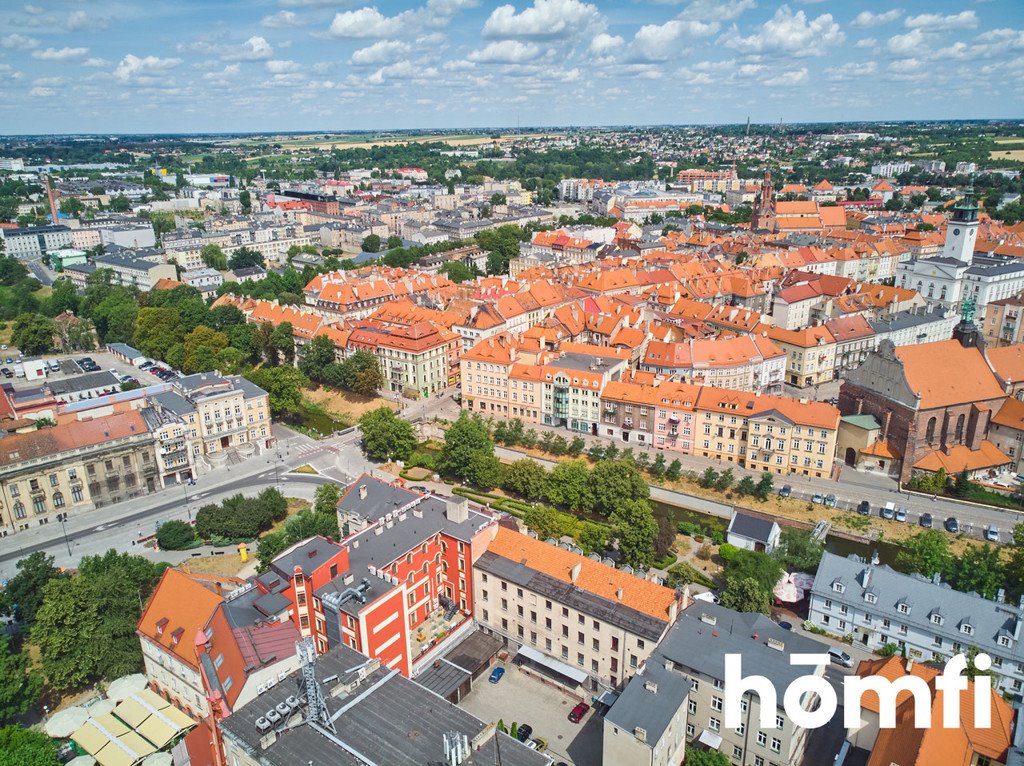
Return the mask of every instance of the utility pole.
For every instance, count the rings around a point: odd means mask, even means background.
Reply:
[[[69,557],[72,556],[72,552],[69,539],[67,534],[66,527],[65,523],[67,519],[67,513],[59,513],[57,516],[57,520],[61,523],[63,534],[67,548]]]

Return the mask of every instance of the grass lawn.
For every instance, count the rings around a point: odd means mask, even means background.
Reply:
[[[187,565],[190,572],[214,575],[229,576],[238,576],[240,571],[247,566],[249,562],[242,562],[236,547],[229,552],[218,556],[204,556],[187,560],[182,566]],[[255,548],[251,548],[248,553],[250,562],[255,555]]]
[[[341,391],[325,387],[303,389],[304,396],[315,404],[322,407],[331,414],[346,417],[355,422],[365,413],[383,406],[396,410],[399,406],[393,401],[379,397],[367,397],[345,391]]]
[[[303,474],[318,475],[319,473],[315,468],[308,464],[305,464],[294,469],[290,472]]]

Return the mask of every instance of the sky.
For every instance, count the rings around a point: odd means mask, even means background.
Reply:
[[[507,4],[482,0],[382,0],[373,5],[333,0],[33,0],[4,0],[0,7],[0,133],[248,132],[483,127],[619,125],[808,121],[1004,118],[1024,118],[1024,0],[793,1],[779,4],[764,0],[516,0]]]

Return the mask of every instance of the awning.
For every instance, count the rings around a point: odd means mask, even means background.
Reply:
[[[717,750],[719,749],[723,741],[721,736],[708,729],[704,729],[701,733],[698,739],[698,742],[705,745],[710,748]]]
[[[598,703],[603,704],[609,707],[615,703],[619,697],[618,693],[606,690],[602,692],[597,701]]]
[[[525,646],[519,649],[518,654],[558,674],[574,681],[578,684],[586,680],[588,677],[586,673],[558,660],[551,658],[536,650]]]

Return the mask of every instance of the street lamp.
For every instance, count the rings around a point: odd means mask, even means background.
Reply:
[[[184,496],[186,504],[186,511],[188,516],[188,520],[191,521],[190,502],[188,495],[187,490],[189,479],[185,479],[182,484],[184,492]]]
[[[69,539],[67,534],[66,527],[67,513],[58,513],[56,518],[61,524],[64,537],[66,543],[69,556],[72,556],[72,552]]]

